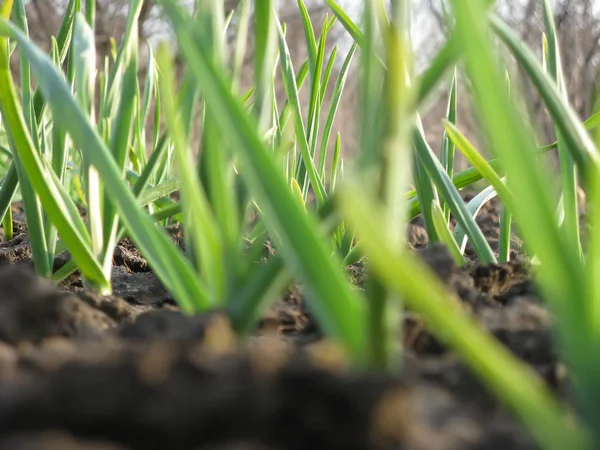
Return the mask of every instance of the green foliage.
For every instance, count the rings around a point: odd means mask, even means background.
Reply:
[[[166,44],[150,51],[143,81],[139,76],[138,18],[143,0],[131,0],[126,30],[111,54],[97,64],[94,41],[95,2],[71,0],[49,54],[44,54],[29,38],[23,0],[5,0],[0,7],[0,214],[7,238],[11,232],[10,203],[21,199],[25,210],[36,271],[57,281],[80,269],[89,288],[109,293],[113,249],[121,236],[130,236],[186,314],[223,307],[240,335],[250,334],[267,307],[293,281],[306,286],[308,304],[325,333],[341,345],[358,368],[398,370],[401,352],[397,343],[404,306],[421,313],[434,334],[451,346],[483,381],[518,415],[544,449],[596,449],[600,443],[597,407],[600,397],[597,357],[600,323],[600,239],[597,232],[600,210],[600,159],[598,149],[599,112],[581,123],[568,103],[550,5],[546,0],[542,63],[489,8],[488,0],[452,1],[453,27],[446,42],[421,75],[413,72],[409,1],[393,0],[388,14],[380,0],[367,0],[360,27],[332,0],[318,36],[304,1],[297,0],[307,51],[306,62],[292,62],[285,29],[271,2],[241,1],[232,17],[223,16],[223,1],[201,1],[192,16],[174,0],[157,1],[175,32],[180,67]],[[419,259],[406,250],[402,235],[409,220],[422,213],[431,241],[446,244],[458,265],[469,264],[463,252],[469,241],[481,263],[508,261],[513,219],[530,255],[541,262],[535,274],[545,301],[558,319],[555,334],[558,350],[569,368],[577,401],[575,417],[570,418],[537,376],[455,305],[457,300]],[[506,48],[540,94],[556,129],[557,142],[535,148],[536,133],[520,120],[515,100],[519,90],[508,86],[506,71],[492,50],[491,31]],[[358,157],[344,167],[342,149],[349,136],[331,133],[355,55],[359,55]],[[492,160],[486,160],[456,125],[461,80],[468,80]],[[440,157],[429,147],[419,116],[427,99],[447,81],[448,101]],[[476,222],[477,212],[495,196],[502,202],[499,254],[493,252]],[[560,157],[561,198],[555,198],[539,156],[556,149]],[[590,238],[582,245],[576,195],[579,180],[588,195]],[[338,21],[355,41],[345,56],[328,47],[329,32]],[[343,267],[363,259],[369,281],[365,292],[353,288]],[[167,223],[183,224],[186,249],[180,252],[162,227]],[[241,85],[248,40],[254,42],[252,87]],[[17,45],[21,79],[15,84],[8,60]],[[466,204],[460,191],[483,179],[485,186]],[[73,260],[53,273],[54,256],[68,249]],[[458,149],[472,166],[457,173],[453,164]],[[266,241],[274,245],[275,254],[262,261]],[[281,78],[285,98],[275,98],[275,82]],[[235,25],[235,42],[226,42],[224,30]],[[300,100],[306,88],[307,105]]]

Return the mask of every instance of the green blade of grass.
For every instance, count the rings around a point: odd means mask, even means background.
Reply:
[[[315,157],[321,108],[321,96],[322,88],[321,79],[323,75],[323,71],[326,43],[326,22],[323,26],[323,31],[318,42],[317,52],[315,56],[315,65],[314,72],[309,79],[310,82],[309,113],[307,124],[307,139],[309,143],[309,149],[313,162]],[[305,183],[307,187],[309,184]],[[299,182],[303,181],[299,179]]]

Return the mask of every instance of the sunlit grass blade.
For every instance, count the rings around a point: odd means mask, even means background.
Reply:
[[[8,139],[11,144],[18,175],[21,195],[28,227],[29,238],[33,256],[35,269],[38,274],[44,277],[49,277],[52,272],[53,255],[48,246],[43,210],[39,200],[26,174],[18,153],[14,149],[14,140]],[[22,100],[24,118],[28,126],[29,132],[32,137],[36,151],[41,152],[41,148],[37,124],[33,118],[30,68],[27,59],[20,55],[20,92]],[[21,29],[24,34],[28,35],[28,27],[25,12],[25,6],[21,0],[16,0],[13,9],[13,19],[16,25]]]
[[[361,157],[358,164],[364,164],[364,183],[375,184],[370,188],[374,201],[385,205],[381,233],[386,236],[389,245],[394,248],[402,245],[402,235],[407,225],[404,193],[410,185],[413,161],[412,132],[416,116],[415,91],[411,83],[413,76],[413,56],[410,38],[410,4],[406,2],[392,2],[390,19],[386,14],[383,4],[371,1],[365,5],[364,23],[365,27],[365,44],[362,62],[363,76],[360,108],[362,125],[361,134]],[[369,298],[369,340],[373,366],[388,370],[396,368],[399,363],[396,355],[400,347],[396,339],[398,326],[391,326],[402,312],[395,294],[389,291],[386,285],[369,269],[370,278],[367,291]],[[383,41],[387,71],[373,61],[380,45],[375,31],[379,27]]]
[[[111,130],[110,149],[119,171],[123,177],[125,173],[133,137],[136,104],[138,100],[138,96],[130,94],[136,90],[137,81],[136,77],[138,69],[137,58],[132,50],[125,49],[131,53],[131,60],[126,61],[126,67],[123,74],[122,89]],[[101,261],[106,272],[110,272],[112,264],[112,257],[117,238],[119,223],[119,217],[113,201],[107,198],[103,189],[102,194],[103,209],[102,214],[102,223],[103,243],[101,255]]]
[[[131,58],[131,53],[134,46],[137,46],[137,25],[143,2],[143,0],[130,0],[128,4],[129,7],[125,32],[121,40],[114,62],[111,67],[110,72],[104,73],[107,77],[107,83],[106,92],[104,97],[105,101],[102,103],[99,114],[99,120],[111,117],[116,106],[117,96],[122,89],[122,77],[127,65]]]
[[[79,103],[91,122],[95,123],[95,111],[94,99],[96,76],[96,55],[95,38],[93,30],[82,13],[77,13],[75,18],[71,58],[73,62],[74,72],[73,82],[75,95]],[[87,212],[87,222],[91,239],[91,249],[95,257],[99,259],[102,257],[104,242],[104,235],[102,227],[102,197],[100,177],[95,167],[90,164],[87,154],[82,153],[82,170],[84,177]],[[85,283],[90,289],[105,294],[110,293],[110,286],[101,286],[86,278]],[[103,270],[107,268],[101,263]]]
[[[597,340],[600,336],[600,275],[600,237],[600,233],[594,232],[589,234],[587,241],[587,250],[585,262],[586,276],[589,299],[589,311],[588,315],[592,332],[592,336]],[[588,188],[586,193],[587,197],[587,210],[589,230],[598,230],[600,226],[600,172],[593,177],[593,182]],[[596,130],[592,135],[596,146],[600,146],[600,130]],[[600,105],[600,90],[596,87],[596,95],[594,105],[596,110]]]
[[[357,228],[363,249],[374,269],[390,288],[401,295],[408,307],[422,314],[430,330],[435,333],[454,349],[487,386],[509,405],[543,446],[547,450],[564,450],[565,448],[583,450],[588,448],[586,437],[581,430],[572,424],[537,374],[518,360],[501,344],[478,326],[457,304],[458,300],[450,294],[445,286],[420,259],[405,250],[392,250],[379,230],[379,224],[382,219],[381,213],[372,206],[363,189],[358,185],[347,185],[340,199],[344,215]]]
[[[338,48],[337,46],[334,46],[328,56],[327,64],[326,64],[324,69],[319,97],[319,102],[323,104],[326,96],[333,71],[336,64]],[[329,29],[331,25],[335,21],[335,17],[328,21],[326,16],[324,27],[325,29]]]
[[[378,56],[377,52],[376,35],[377,21],[372,0],[368,0],[365,4],[363,20],[364,35],[361,47],[359,80],[360,86],[358,119],[360,124],[359,145],[359,162],[365,169],[365,175],[374,179],[381,163],[381,149],[380,142],[382,130],[382,104],[384,100],[382,92],[384,81],[384,68],[377,64]],[[366,170],[372,173],[367,174]]]
[[[333,155],[331,168],[331,172],[329,182],[330,182],[329,189],[329,196],[331,196],[335,190],[337,182],[337,177],[341,162],[340,156],[341,154],[341,135],[338,131],[336,138]]]

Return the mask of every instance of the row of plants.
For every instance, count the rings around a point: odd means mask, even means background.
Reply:
[[[410,1],[366,0],[360,27],[332,0],[325,0],[331,11],[317,35],[305,4],[299,0],[308,57],[300,67],[294,67],[274,0],[241,1],[233,14],[225,17],[223,0],[198,1],[193,15],[173,0],[157,0],[175,35],[182,75],[178,78],[173,51],[166,43],[152,49],[140,79],[138,20],[143,0],[130,1],[126,32],[111,54],[98,64],[95,45],[95,1],[70,0],[48,55],[29,39],[24,0],[3,0],[0,7],[0,169],[0,212],[6,237],[12,235],[11,203],[19,199],[24,206],[36,273],[58,281],[79,269],[87,288],[102,294],[111,293],[112,250],[124,235],[131,238],[186,314],[225,308],[240,338],[251,333],[266,309],[293,280],[306,286],[308,305],[326,334],[340,344],[357,370],[400,370],[399,326],[404,307],[421,313],[433,333],[449,345],[497,396],[513,409],[544,449],[596,449],[600,444],[596,412],[600,390],[596,361],[600,324],[600,235],[594,231],[600,216],[600,162],[596,114],[582,123],[568,103],[550,2],[544,1],[546,29],[541,62],[494,12],[492,1],[450,1],[453,31],[425,71],[414,73],[410,35]],[[546,303],[558,319],[554,332],[559,351],[568,368],[576,410],[568,413],[535,373],[478,326],[430,269],[405,247],[403,228],[420,213],[431,241],[446,243],[458,265],[466,264],[465,249],[469,241],[482,264],[509,260],[512,223],[516,224],[528,252],[537,262],[535,276]],[[508,52],[537,89],[556,128],[556,142],[540,146],[514,85],[497,55],[499,47]],[[359,58],[359,152],[355,159],[342,164],[343,136],[332,134],[333,124],[354,57]],[[469,86],[485,136],[487,160],[456,126],[459,78]],[[439,158],[428,143],[420,118],[428,99],[449,81],[448,106]],[[499,251],[494,253],[474,220],[480,208],[497,195],[502,202]],[[336,21],[342,24],[355,41],[347,55],[326,52],[328,33]],[[370,280],[365,292],[354,289],[343,267],[363,258]],[[556,150],[560,160],[560,197],[547,177],[544,154]],[[248,40],[253,42],[253,89],[242,91],[242,69]],[[579,184],[587,191],[588,239],[582,243],[577,196]],[[165,223],[181,222],[185,231],[185,253],[177,248],[164,229]],[[463,202],[460,190],[483,180],[486,187],[468,203]],[[277,253],[266,262],[259,262],[266,240],[273,241]],[[457,149],[472,166],[456,174],[454,164]],[[71,261],[55,272],[54,257],[68,249]],[[276,102],[275,78],[282,78],[286,102]],[[18,77],[10,70],[11,55],[19,59]],[[235,42],[226,42],[226,28],[235,27]],[[302,107],[299,90],[308,92],[307,108]],[[335,69],[336,58],[342,58],[341,70]]]

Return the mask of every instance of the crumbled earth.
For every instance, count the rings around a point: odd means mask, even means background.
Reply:
[[[41,449],[137,450],[168,449],[244,449],[248,450],[363,449],[450,450],[537,449],[528,434],[448,348],[431,333],[418,315],[406,310],[402,337],[405,349],[401,376],[352,372],[341,352],[322,335],[306,303],[302,286],[291,286],[265,314],[256,333],[241,343],[236,338],[225,315],[218,311],[193,317],[184,316],[133,244],[124,239],[114,252],[113,296],[99,296],[86,292],[77,273],[58,286],[33,274],[26,227],[16,222],[14,240],[0,243],[0,450]],[[550,334],[553,318],[539,299],[517,239],[513,262],[502,265],[482,265],[472,260],[465,268],[457,268],[443,245],[428,245],[427,234],[417,218],[408,228],[409,244],[460,299],[462,307],[511,351],[538,372],[556,394],[566,399],[564,370],[555,353]],[[478,219],[493,248],[497,248],[498,203],[493,202],[482,210]],[[362,265],[348,267],[349,276],[359,287],[366,282]],[[170,235],[182,246],[182,229],[173,228]],[[69,255],[60,255],[54,265],[59,267],[67,261]],[[467,247],[467,257],[475,257]]]

